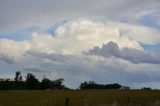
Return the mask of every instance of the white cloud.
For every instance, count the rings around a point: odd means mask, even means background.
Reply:
[[[21,59],[25,58],[25,54],[28,52],[37,52],[51,54],[75,55],[78,55],[95,47],[96,46],[100,47],[104,44],[106,44],[111,41],[115,42],[118,46],[121,49],[126,48],[138,50],[142,50],[143,52],[143,47],[138,43],[151,44],[160,44],[160,31],[146,27],[138,25],[135,25],[117,22],[112,22],[110,21],[104,22],[92,20],[81,18],[78,19],[69,21],[58,27],[55,31],[55,35],[43,34],[33,33],[30,40],[17,41],[5,39],[0,39],[0,51],[1,59],[7,59],[5,60],[9,62],[9,58],[13,61],[17,61]]]
[[[115,41],[124,43],[121,40],[119,32],[119,29],[115,27],[111,27],[104,25],[106,24],[95,22],[91,22],[93,21],[80,19],[78,20],[69,22],[57,28],[55,36],[49,35],[42,35],[35,33],[32,34],[32,36],[30,40],[18,41],[3,39],[0,40],[0,46],[1,54],[2,54],[11,58],[15,58],[17,59],[21,57],[25,54],[26,51],[33,51],[38,52],[53,53],[71,54],[75,54],[80,53],[85,50],[89,50],[87,49],[92,48],[95,46],[99,45],[99,46],[110,41]],[[140,48],[137,42],[136,41],[132,41],[134,43],[131,43],[131,47],[135,47]],[[126,44],[119,44],[123,47],[124,45],[124,47],[128,46],[127,42]],[[129,42],[132,40],[130,40],[126,38],[125,39],[121,39]]]
[[[101,46],[104,44],[106,44],[111,41],[116,42],[120,48],[133,48],[138,50],[142,50],[144,49],[140,46],[139,42],[146,44],[160,44],[160,31],[142,26],[122,23],[114,23],[109,21],[107,22],[100,22],[86,19],[82,18],[78,18],[80,19],[70,21],[60,26],[56,29],[55,34],[54,36],[47,34],[43,34],[33,33],[32,36],[30,40],[18,41],[3,39],[0,40],[0,46],[1,54],[4,54],[11,57],[20,58],[17,56],[22,56],[27,51],[32,51],[50,53],[71,54],[79,54],[81,53],[96,46]]]
[[[4,60],[4,59],[8,60],[9,63],[9,60],[14,61],[22,59],[22,58],[25,53],[29,48],[30,46],[27,41],[16,41],[5,39],[0,39],[0,58]]]
[[[124,33],[124,35],[129,37],[130,38],[135,40],[136,41],[146,44],[154,45],[156,44],[160,44],[160,31],[152,28],[150,27],[140,25],[132,24],[115,23],[114,23],[111,23],[115,25],[113,26],[118,26],[120,28],[120,32],[123,36]]]
[[[87,49],[92,48],[95,46],[102,46],[100,45],[110,42],[108,41],[113,41],[118,43],[121,48],[126,47],[133,48],[142,49],[138,43],[138,42],[135,41],[130,39],[126,36],[121,36],[120,33],[120,28],[119,26],[115,26],[110,23],[105,23],[89,20],[81,18],[77,19],[79,20],[76,20],[69,22],[66,24],[60,27],[56,30],[56,37],[59,39],[64,40],[63,45],[65,45],[70,51],[76,52],[80,52]],[[69,46],[72,46],[73,50],[70,50],[72,48]],[[74,44],[74,45],[72,44],[73,42]],[[64,44],[65,43],[67,44]]]

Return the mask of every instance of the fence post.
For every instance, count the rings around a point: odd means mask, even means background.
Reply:
[[[65,104],[66,102],[66,105],[64,106],[70,106],[68,105],[69,103],[69,98],[67,96]]]
[[[128,97],[127,99],[129,103],[130,99],[130,98]]]

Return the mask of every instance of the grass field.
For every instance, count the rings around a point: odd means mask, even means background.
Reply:
[[[69,106],[160,106],[160,91],[147,91],[129,90],[84,90],[80,91],[66,90],[58,90],[54,91],[1,91],[0,94],[0,106],[66,106],[66,98],[69,98],[68,105]]]

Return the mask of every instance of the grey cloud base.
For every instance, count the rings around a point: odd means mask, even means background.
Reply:
[[[69,55],[51,54],[39,53],[31,52],[26,54],[27,58],[23,63],[17,63],[21,66],[24,66],[25,63],[25,67],[19,67],[23,72],[27,72],[36,73],[36,75],[42,76],[45,75],[52,79],[60,78],[64,78],[66,80],[65,84],[70,87],[73,88],[77,88],[81,82],[91,80],[93,80],[100,83],[115,83],[115,82],[133,87],[136,87],[131,84],[135,83],[140,84],[138,83],[156,82],[160,80],[159,74],[158,74],[158,69],[159,65],[151,65],[149,66],[145,64],[136,64],[125,61],[124,60],[110,57],[102,58],[95,56],[89,55],[85,55],[79,56]],[[152,73],[157,73],[157,74],[153,75],[149,74]],[[34,64],[29,63],[31,60]],[[151,67],[154,70],[150,70]]]
[[[109,44],[105,44],[101,47],[103,48],[96,47],[92,49],[89,50],[88,54],[101,56],[105,57],[109,57],[114,56],[114,57],[124,59],[137,64],[138,63],[145,63],[156,64],[160,64],[160,57],[157,55],[160,54],[160,51],[157,50],[157,51],[148,52],[148,53],[142,50],[138,50],[129,48],[126,48],[120,49],[117,44],[111,41],[112,42],[107,43]]]

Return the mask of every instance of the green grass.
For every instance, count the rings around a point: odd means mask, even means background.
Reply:
[[[0,106],[65,106],[66,99],[68,96],[69,100],[69,106],[160,106],[160,91],[152,91],[128,90],[129,91],[121,90],[84,90],[80,91],[66,90],[56,90],[54,91],[0,91]]]

